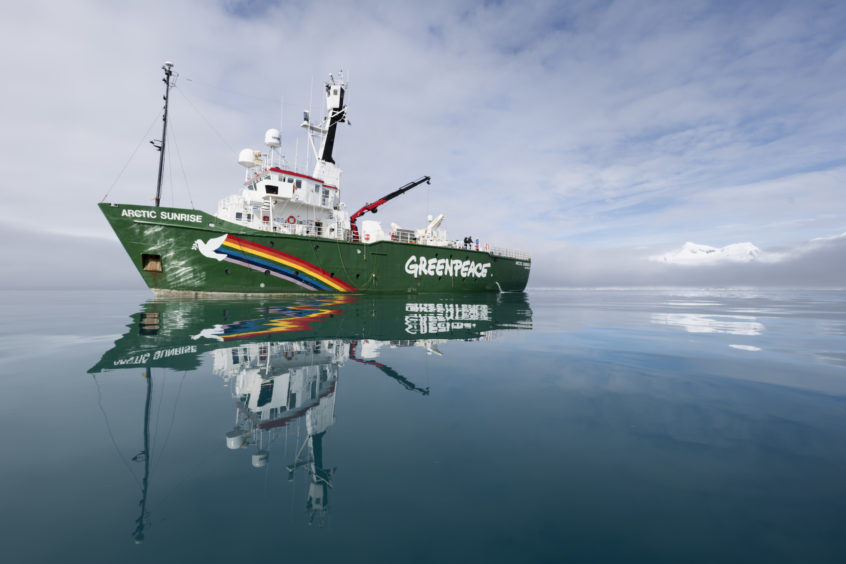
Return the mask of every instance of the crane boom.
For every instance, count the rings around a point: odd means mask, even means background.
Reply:
[[[359,236],[356,221],[360,216],[369,211],[375,214],[380,206],[423,183],[430,184],[431,176],[424,176],[414,181],[410,182],[376,201],[365,205],[353,214],[350,218],[350,226],[352,233],[353,241],[359,241]]]
[[[391,367],[373,360],[367,360],[358,358],[355,353],[355,349],[358,344],[358,340],[352,340],[349,352],[349,358],[354,361],[360,363],[377,367],[381,372],[400,383],[404,387],[408,390],[420,392],[424,396],[430,395],[429,387],[421,388],[400,374]]]

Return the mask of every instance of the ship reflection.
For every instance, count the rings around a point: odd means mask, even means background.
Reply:
[[[327,467],[323,441],[335,422],[335,406],[341,372],[347,362],[372,367],[412,393],[428,396],[430,391],[379,360],[384,347],[420,347],[428,354],[440,355],[439,345],[452,340],[494,340],[500,331],[531,328],[531,312],[524,294],[493,295],[401,296],[332,296],[250,300],[159,300],[149,302],[134,316],[128,330],[89,372],[93,373],[143,367],[147,384],[142,450],[135,459],[145,465],[139,516],[133,536],[140,543],[150,518],[147,509],[152,368],[192,371],[202,366],[201,357],[211,357],[213,373],[227,383],[235,404],[235,424],[225,436],[226,447],[233,451],[250,451],[249,463],[255,468],[266,467],[276,444],[285,443],[279,450],[289,453],[288,442],[294,442],[293,455],[284,460],[291,483],[299,471],[308,475],[305,507],[308,523],[322,525],[327,521],[335,468]]]
[[[259,469],[267,465],[270,454],[270,446],[280,437],[282,429],[304,421],[306,437],[298,447],[295,458],[287,467],[290,481],[294,481],[294,471],[299,468],[307,469],[310,481],[307,503],[308,521],[323,524],[328,506],[328,492],[332,485],[332,470],[324,467],[323,456],[323,437],[335,421],[336,388],[340,370],[348,345],[341,340],[324,340],[277,343],[249,343],[234,347],[213,351],[214,372],[230,383],[237,404],[235,426],[226,436],[226,446],[233,450],[255,447],[251,459],[252,466]]]

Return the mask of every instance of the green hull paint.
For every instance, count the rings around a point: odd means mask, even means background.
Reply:
[[[275,233],[248,228],[199,211],[187,209],[101,203],[100,207],[146,284],[156,293],[211,294],[215,293],[260,294],[311,293],[315,291],[260,270],[207,257],[197,250],[196,241],[208,241],[226,234],[291,255],[324,271],[327,278],[340,280],[362,293],[517,292],[525,290],[532,262],[493,255],[487,252],[391,242],[359,243]],[[437,274],[433,266],[431,274],[421,274],[416,277],[405,270],[410,257],[415,257],[413,263],[442,259],[491,265],[484,271],[484,277]],[[161,272],[144,270],[144,254],[161,256]],[[334,288],[327,287],[321,292],[336,292]]]

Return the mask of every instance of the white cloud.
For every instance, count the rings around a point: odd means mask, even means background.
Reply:
[[[538,275],[561,283],[574,279],[573,264],[553,258],[562,251],[584,269],[576,280],[619,279],[617,266],[629,264],[633,247],[671,248],[688,239],[718,245],[749,240],[762,247],[787,246],[846,229],[846,201],[840,192],[846,176],[842,148],[846,119],[842,111],[846,86],[846,7],[805,3],[773,7],[769,2],[719,5],[682,3],[535,2],[531,3],[432,2],[426,5],[367,2],[174,2],[117,3],[93,1],[72,3],[34,2],[8,5],[0,26],[0,46],[8,55],[0,64],[7,82],[0,103],[5,134],[0,142],[3,205],[2,221],[15,230],[28,221],[39,229],[111,237],[96,206],[140,141],[143,145],[109,197],[119,201],[148,202],[155,186],[156,155],[145,141],[159,136],[158,127],[141,139],[161,106],[160,64],[170,58],[180,74],[173,100],[171,169],[166,175],[166,204],[189,205],[188,188],[197,207],[209,210],[238,187],[241,173],[232,150],[259,144],[265,129],[278,125],[281,99],[285,117],[282,140],[293,157],[297,123],[313,89],[315,101],[323,77],[340,66],[350,72],[350,126],[340,131],[336,153],[344,175],[344,199],[353,208],[423,174],[431,174],[434,185],[413,191],[387,206],[380,219],[421,227],[427,214],[445,213],[452,237],[469,235],[534,252]],[[630,280],[641,279],[638,263],[631,260]]]

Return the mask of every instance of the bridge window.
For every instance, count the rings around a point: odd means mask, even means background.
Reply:
[[[262,407],[270,402],[273,394],[274,380],[270,380],[262,383],[260,389],[259,397],[257,401],[257,407]]]
[[[278,193],[278,186],[274,185],[265,185],[265,190],[266,194],[277,195]]]

